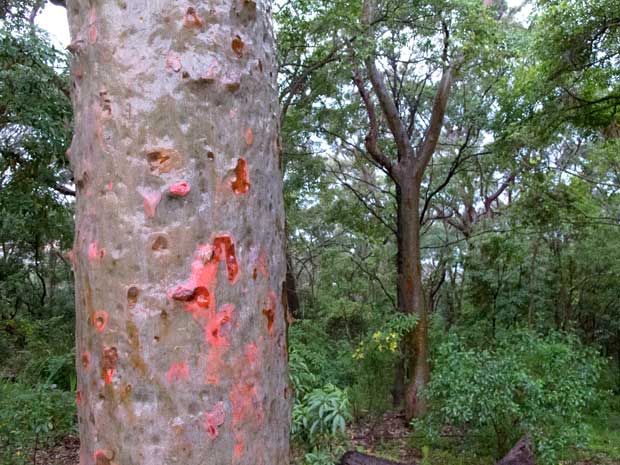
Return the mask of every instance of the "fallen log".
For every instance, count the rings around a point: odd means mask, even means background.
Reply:
[[[339,465],[416,465],[416,462],[405,463],[401,462],[397,462],[353,451],[349,451],[344,454],[341,459]]]
[[[525,436],[509,451],[507,455],[494,465],[536,465],[533,447],[532,443],[529,437]],[[353,451],[348,451],[342,457],[338,465],[417,465],[416,461],[407,463],[393,461]]]
[[[508,453],[505,457],[494,465],[535,465],[535,457],[532,442],[528,436],[524,436]]]

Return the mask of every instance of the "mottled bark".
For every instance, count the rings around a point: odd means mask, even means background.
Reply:
[[[274,45],[268,0],[241,0],[204,2],[165,0],[99,1],[69,0],[68,11],[72,35],[75,121],[75,135],[70,154],[78,191],[76,207],[76,236],[73,253],[76,283],[79,424],[82,465],[283,465],[288,462],[289,413],[284,283],[285,273],[282,186],[278,165],[278,117]]]

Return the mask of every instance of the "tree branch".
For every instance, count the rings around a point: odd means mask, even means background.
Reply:
[[[369,119],[369,130],[365,138],[365,145],[367,150],[375,161],[386,169],[389,175],[393,178],[393,166],[392,161],[378,148],[378,125],[375,108],[364,86],[363,80],[362,80],[358,70],[354,70],[353,80],[364,103]]]

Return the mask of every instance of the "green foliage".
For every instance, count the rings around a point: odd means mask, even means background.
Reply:
[[[63,255],[73,241],[72,178],[65,155],[71,136],[72,117],[67,54],[53,47],[45,33],[35,28],[30,21],[43,2],[17,1],[1,7],[0,38],[0,461],[9,464],[30,463],[32,449],[45,446],[49,441],[74,431],[75,419],[75,386],[73,288],[71,269]]]
[[[305,454],[304,459],[304,465],[334,465],[334,459],[333,454],[329,453],[330,452],[318,450]]]
[[[432,406],[430,415],[418,425],[437,435],[445,424],[459,431],[477,447],[483,447],[488,440],[495,444],[495,454],[500,457],[524,434],[529,434],[535,441],[538,455],[542,463],[555,464],[560,453],[583,440],[584,415],[588,406],[597,396],[596,385],[603,362],[591,351],[580,346],[574,338],[557,334],[543,337],[524,330],[505,335],[493,348],[466,347],[457,337],[452,337],[439,348],[434,367],[433,377],[426,393]]]
[[[60,390],[53,385],[40,384],[33,388],[24,384],[0,381],[0,458],[2,464],[15,465],[30,463],[30,452],[35,446],[40,447],[54,439],[74,432],[76,411],[75,402],[75,393]]]
[[[342,390],[332,384],[328,384],[323,387],[314,389],[306,394],[296,402],[293,408],[293,436],[297,437],[310,443],[317,443],[326,438],[333,437],[344,434],[347,421],[351,420],[350,405],[346,391]]]

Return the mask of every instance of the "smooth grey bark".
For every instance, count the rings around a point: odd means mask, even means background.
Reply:
[[[82,465],[282,465],[287,464],[290,410],[287,375],[284,236],[282,185],[278,164],[278,103],[269,0],[216,0],[208,2],[164,0],[99,1],[69,0],[67,6],[72,36],[75,130],[70,157],[77,185],[76,234],[73,254],[76,283],[76,336],[78,360],[78,402]]]

